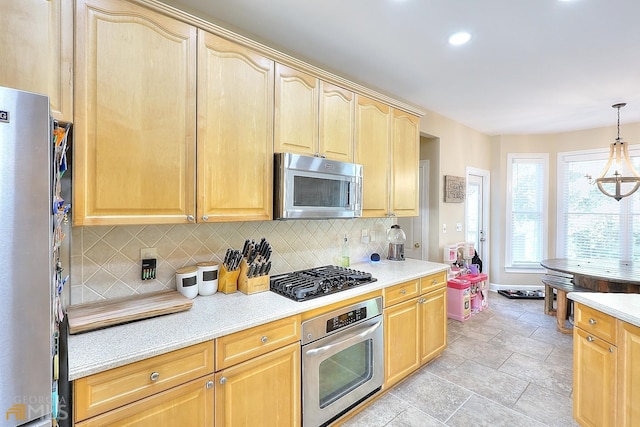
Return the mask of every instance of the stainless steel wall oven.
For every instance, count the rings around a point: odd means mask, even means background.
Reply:
[[[371,395],[379,391],[384,381],[384,368],[382,298],[379,297],[336,310],[306,321],[302,325],[302,389],[303,427],[325,426]]]

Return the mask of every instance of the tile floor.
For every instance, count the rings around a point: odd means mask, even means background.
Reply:
[[[491,291],[489,298],[489,307],[465,322],[448,320],[448,346],[441,356],[418,371],[366,409],[342,425],[346,427],[409,426],[414,427],[449,426],[533,427],[554,426],[570,427],[579,425],[572,419],[572,336],[560,333],[555,326],[555,318],[544,314],[542,300],[522,300],[508,299]]]

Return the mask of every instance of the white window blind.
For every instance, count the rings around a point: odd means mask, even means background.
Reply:
[[[558,159],[558,219],[557,256],[563,258],[640,260],[640,192],[618,201],[601,193],[595,185],[589,183],[585,175],[590,174],[594,179],[600,174],[606,163],[608,156],[608,150],[597,150],[566,153],[560,153]],[[636,150],[630,150],[635,168],[640,168],[640,159]]]
[[[548,211],[546,195],[548,191],[548,154],[544,153],[526,154],[515,153],[507,155],[507,215],[505,265],[507,271],[518,270],[538,270],[542,268],[539,264],[542,259],[546,258],[547,238],[547,223]]]

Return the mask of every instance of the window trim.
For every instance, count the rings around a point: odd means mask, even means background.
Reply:
[[[505,244],[505,262],[504,271],[510,273],[527,273],[538,274],[546,270],[541,266],[530,263],[518,263],[514,264],[512,258],[512,194],[513,164],[517,161],[532,160],[543,165],[543,171],[542,194],[548,194],[549,186],[549,153],[507,153],[506,207]],[[541,218],[541,231],[542,259],[548,258],[548,243],[549,203],[548,198],[543,198],[543,202]]]

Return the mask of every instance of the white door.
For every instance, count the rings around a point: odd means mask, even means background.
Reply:
[[[397,222],[404,231],[407,237],[405,248],[405,257],[410,258],[424,260],[428,260],[428,253],[429,229],[428,225],[429,217],[428,179],[430,160],[421,160],[419,166],[419,187],[420,195],[419,199],[420,207],[418,217],[398,218]]]
[[[488,238],[489,234],[488,226],[489,222],[489,171],[468,167],[466,173],[466,184],[467,182],[465,206],[466,207],[465,216],[465,241],[470,242],[474,242],[476,250],[483,264],[483,273],[487,273],[489,262],[488,258],[489,250]]]

